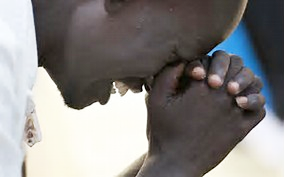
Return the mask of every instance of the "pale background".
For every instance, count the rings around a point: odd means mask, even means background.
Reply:
[[[144,93],[138,94],[133,94],[129,91],[125,97],[120,97],[119,94],[113,95],[107,105],[101,106],[97,103],[80,111],[73,110],[65,106],[58,90],[55,85],[44,70],[41,67],[38,72],[38,76],[36,84],[34,88],[34,97],[36,104],[36,110],[38,115],[43,137],[43,141],[31,148],[27,148],[28,152],[27,160],[28,170],[28,177],[113,177],[121,171],[134,160],[147,150],[147,142],[145,134],[146,122],[146,110],[144,102]],[[275,122],[269,115],[267,119],[242,143],[214,170],[209,173],[206,177],[283,177],[283,128],[279,122]]]

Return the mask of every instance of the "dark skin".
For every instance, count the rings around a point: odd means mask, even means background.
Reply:
[[[221,0],[217,1],[207,0],[203,1],[189,0],[173,1],[175,0],[161,1],[136,0],[124,1],[80,0],[53,0],[49,1],[33,0],[40,66],[44,67],[55,82],[62,94],[67,105],[76,109],[81,109],[97,101],[105,105],[109,98],[113,80],[122,80],[139,91],[147,78],[157,74],[166,64],[179,60],[196,61],[187,67],[191,77],[199,80],[203,79],[206,74],[202,64],[197,60],[206,54],[219,43],[225,39],[239,22],[246,4],[247,0]],[[220,58],[212,63],[208,80],[209,85],[217,89],[223,85],[225,76],[228,70],[228,59],[232,58],[227,54],[220,52],[215,58]],[[255,81],[254,76],[248,69],[232,79],[235,84],[227,84],[228,90],[231,94],[236,95]],[[163,177],[167,171],[163,169],[172,166],[171,164],[163,164],[150,169],[148,165],[154,161],[149,152],[142,169],[140,165],[136,166],[140,169],[138,176],[157,176],[157,172]],[[169,169],[174,176],[180,176],[180,164],[177,168]],[[158,155],[163,158],[156,162],[169,163],[168,155],[164,156]],[[223,144],[227,150],[232,150],[231,144]],[[246,104],[238,105],[244,109],[252,108]],[[149,126],[148,130],[157,130],[157,126]],[[157,145],[150,142],[150,152],[154,151],[151,147]],[[195,176],[198,172],[186,172]],[[188,115],[188,109],[184,109],[183,113]],[[206,172],[204,168],[200,168],[199,175],[202,171]],[[155,90],[157,81],[150,93]],[[248,98],[248,105],[253,100]],[[214,156],[213,160],[220,161]],[[173,145],[169,144],[169,148],[173,148]],[[204,110],[201,106],[199,112]],[[233,139],[238,135],[233,134]],[[162,137],[164,132],[160,132]],[[149,137],[153,136],[150,132]],[[219,98],[216,94],[214,97]]]
[[[184,64],[173,67],[166,67],[157,77],[155,81],[154,86],[150,93],[147,105],[148,111],[148,128],[149,150],[143,165],[136,177],[141,177],[150,175],[168,177],[192,177],[202,176],[220,163],[227,155],[265,116],[264,103],[264,98],[259,92],[261,88],[254,85],[249,85],[245,90],[240,93],[248,98],[255,97],[255,101],[247,103],[246,110],[242,109],[237,106],[233,95],[227,94],[227,82],[238,76],[243,66],[231,65],[227,73],[224,84],[217,89],[212,89],[208,86],[206,81],[199,81],[193,80]],[[207,111],[200,111],[206,107]],[[243,77],[249,77],[248,73]],[[182,75],[183,80],[179,79]],[[187,84],[183,84],[186,80]]]
[[[239,22],[245,8],[247,0],[205,0],[201,1],[193,0],[169,0],[165,1],[137,0],[68,0],[53,0],[47,1],[33,0],[38,49],[40,59],[39,64],[45,68],[60,90],[67,106],[77,109],[81,109],[93,103],[98,101],[102,104],[106,104],[109,98],[113,81],[134,78],[140,84],[136,84],[139,91],[142,84],[141,80],[154,75],[167,64],[181,58],[191,61],[206,54],[229,35]]]
[[[149,151],[118,176],[122,177],[147,176],[181,177],[202,176],[220,163],[235,146],[264,118],[265,114],[264,105],[265,101],[264,97],[260,93],[262,86],[260,79],[256,77],[252,77],[252,72],[243,66],[242,60],[236,56],[230,56],[223,52],[218,51],[211,57],[205,57],[199,61],[192,62],[186,65],[183,63],[177,66],[167,66],[156,78],[153,87],[150,91],[147,103],[148,113],[148,126],[147,133],[149,141]],[[219,63],[228,63],[226,69],[219,69],[219,73],[224,73],[224,81],[220,86],[212,87],[209,84],[209,78]],[[193,76],[191,68],[199,65],[203,66],[207,72],[207,78],[199,81]],[[236,94],[229,90],[229,83],[236,80],[242,80],[240,90]],[[246,98],[247,102],[240,102],[240,98]],[[248,78],[255,78],[249,81]]]

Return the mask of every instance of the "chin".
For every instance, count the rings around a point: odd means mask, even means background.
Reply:
[[[110,94],[110,92],[107,100],[105,99],[104,101],[99,99],[97,96],[91,93],[92,94],[88,94],[88,92],[78,93],[74,90],[71,92],[61,92],[65,103],[68,107],[78,110],[84,109],[84,108],[89,106],[93,104],[94,103],[98,102],[102,105],[106,105],[109,100]]]

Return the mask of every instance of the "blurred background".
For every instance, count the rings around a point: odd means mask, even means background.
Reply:
[[[34,88],[34,97],[36,104],[36,109],[42,132],[43,140],[32,148],[27,148],[27,169],[28,177],[112,177],[119,173],[127,166],[147,150],[147,142],[145,134],[146,124],[146,110],[144,102],[145,93],[135,94],[129,92],[122,98],[118,94],[112,95],[108,105],[102,106],[96,103],[80,111],[73,110],[65,106],[58,90],[44,69],[39,68],[37,81]],[[262,78],[265,84],[263,92],[267,100],[267,116],[229,155],[220,165],[205,176],[208,177],[284,177],[284,132],[284,51],[284,0],[256,0],[250,1],[243,20],[234,33],[224,42],[214,50],[221,49],[241,56],[244,60],[246,65]]]

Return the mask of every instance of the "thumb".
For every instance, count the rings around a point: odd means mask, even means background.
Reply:
[[[154,85],[152,91],[152,95],[156,97],[162,98],[165,97],[170,96],[176,93],[176,89],[177,89],[179,83],[179,79],[182,75],[186,64],[182,63],[176,66],[168,66],[163,69],[157,76],[154,81]]]

